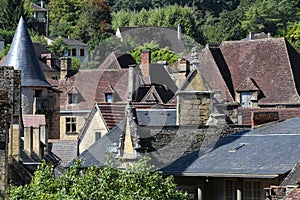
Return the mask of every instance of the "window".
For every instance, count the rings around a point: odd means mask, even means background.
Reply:
[[[260,186],[260,182],[258,181],[244,181],[244,200],[260,200],[261,198]]]
[[[252,92],[241,92],[240,95],[240,103],[242,107],[244,107],[248,108],[252,107],[252,103],[251,99],[252,100],[254,96],[254,93]]]
[[[84,49],[80,49],[80,56],[84,56]]]
[[[38,97],[41,98],[42,96],[42,90],[34,90],[34,97]]]
[[[69,93],[68,96],[68,104],[77,104],[78,102],[78,94],[76,93]]]
[[[238,199],[236,197],[237,186],[236,188],[236,181],[230,180],[225,180],[225,200],[234,200]]]
[[[105,93],[105,101],[108,102],[112,102],[112,94],[111,93],[107,93],[106,95]]]
[[[66,133],[76,133],[76,118],[74,117],[66,117]]]
[[[95,141],[99,140],[101,137],[101,132],[96,132],[95,135]]]
[[[72,56],[76,56],[77,54],[75,53],[77,53],[75,48],[73,48],[72,51]]]

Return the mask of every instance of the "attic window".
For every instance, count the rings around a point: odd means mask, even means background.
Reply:
[[[112,93],[106,93],[105,96],[105,101],[108,102],[112,102],[112,97],[113,99]]]
[[[254,97],[254,92],[241,92],[240,95],[240,103],[242,107],[248,108],[252,107],[252,101]]]
[[[69,93],[68,96],[68,104],[77,104],[78,102],[78,93]]]

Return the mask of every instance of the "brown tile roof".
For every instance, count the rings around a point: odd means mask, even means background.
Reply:
[[[40,125],[46,125],[46,122],[45,115],[37,115],[23,114],[22,116],[24,127],[29,127],[31,126],[35,128],[39,128]]]
[[[236,91],[258,91],[259,89],[259,88],[255,82],[252,78],[247,77],[236,89]]]
[[[103,62],[99,65],[98,69],[115,69],[128,68],[129,64],[130,65],[136,64],[136,62],[130,54],[121,54],[113,52],[109,54]]]
[[[298,95],[293,72],[293,68],[290,61],[289,54],[292,49],[287,49],[287,41],[283,38],[270,38],[266,39],[262,39],[242,41],[235,41],[225,42],[221,44],[220,49],[230,72],[234,89],[235,89],[248,77],[252,78],[257,84],[262,91],[266,98],[259,99],[259,103],[300,103],[300,99]],[[297,60],[300,58],[298,54]]]
[[[298,187],[294,188],[284,199],[285,200],[300,200],[300,188]]]
[[[219,49],[215,48],[210,48],[207,46],[203,53],[200,56],[199,70],[202,76],[206,81],[209,85],[211,89],[215,91],[219,91],[223,99],[230,102],[234,100],[233,99],[234,92],[230,91],[230,87],[233,91],[233,89],[232,85],[227,86],[225,79],[222,75],[220,69],[219,71],[218,65],[226,65],[225,61],[220,52]]]

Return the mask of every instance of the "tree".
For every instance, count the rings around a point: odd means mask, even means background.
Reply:
[[[137,47],[136,49],[131,52],[131,54],[138,64],[141,60],[141,54],[142,50],[150,50],[151,54],[151,60],[152,62],[165,61],[169,64],[171,64],[178,60],[179,58],[180,57],[173,52],[167,47],[163,48],[159,48],[159,45],[154,42],[149,42],[151,43],[146,43],[142,46]]]
[[[49,50],[53,53],[60,57],[61,57],[65,56],[66,52],[67,54],[69,50],[68,48],[64,43],[62,38],[60,37],[56,38],[49,46]]]
[[[120,170],[110,165],[101,168],[93,166],[83,170],[82,167],[82,162],[79,160],[75,160],[72,166],[59,178],[55,178],[53,172],[53,168],[48,166],[43,162],[35,173],[33,178],[29,185],[21,186],[15,186],[11,185],[8,190],[8,195],[9,199],[76,199],[114,199],[118,200],[135,199],[166,199],[187,199],[187,193],[177,190],[172,175],[164,179],[161,173],[148,164],[149,158],[139,160],[136,164],[129,166],[124,170]]]

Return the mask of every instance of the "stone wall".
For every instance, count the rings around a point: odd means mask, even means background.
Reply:
[[[178,94],[177,105],[178,112],[177,115],[177,124],[180,125],[205,125],[207,122],[212,111],[212,101],[211,94],[213,93],[207,92],[182,92]]]
[[[8,167],[11,162],[12,158],[18,160],[20,149],[20,137],[19,133],[20,113],[20,86],[21,80],[20,71],[16,70],[12,67],[0,67],[0,108],[0,124],[1,128],[0,135],[0,197],[4,197],[4,190],[6,189],[8,181]]]

